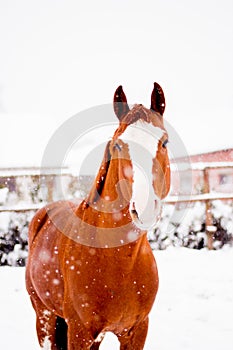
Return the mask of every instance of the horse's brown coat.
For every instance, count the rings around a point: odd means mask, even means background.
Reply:
[[[37,316],[37,333],[41,347],[48,340],[52,350],[72,350],[85,349],[98,350],[101,342],[100,334],[110,331],[117,335],[122,350],[143,350],[148,326],[148,315],[152,307],[158,288],[158,273],[155,260],[147,239],[146,233],[139,230],[133,223],[129,207],[132,194],[133,172],[128,147],[119,137],[130,122],[131,115],[136,119],[153,119],[155,126],[163,126],[161,113],[163,101],[160,94],[156,103],[156,92],[152,93],[152,105],[159,110],[151,111],[140,105],[133,110],[129,110],[123,90],[119,87],[114,96],[114,109],[121,122],[111,141],[107,144],[103,160],[97,177],[88,197],[79,206],[65,201],[51,204],[37,212],[30,225],[29,232],[29,254],[26,272],[27,289]],[[170,184],[167,152],[161,142],[153,163],[154,183],[155,190],[162,199],[167,194]],[[68,325],[67,336],[59,337],[58,332],[66,331]],[[124,102],[123,107],[115,103]]]

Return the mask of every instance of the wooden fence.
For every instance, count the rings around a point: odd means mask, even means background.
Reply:
[[[213,249],[213,237],[216,230],[213,219],[212,210],[212,201],[217,200],[233,200],[233,189],[231,193],[212,193],[210,186],[210,174],[212,169],[225,169],[230,167],[233,174],[233,164],[227,166],[221,163],[212,165],[202,166],[198,165],[198,170],[203,171],[204,185],[202,194],[187,195],[189,194],[176,196],[172,194],[165,199],[164,203],[175,205],[181,203],[205,202],[205,222],[207,241],[208,249]],[[32,168],[34,169],[20,170],[9,169],[4,171],[0,171],[0,179],[3,179],[2,184],[6,178],[8,183],[11,178],[11,186],[14,182],[14,179],[27,176],[33,178],[36,183],[39,181],[39,178],[44,177],[44,183],[48,190],[47,193],[47,197],[45,201],[41,201],[37,203],[33,203],[21,205],[12,205],[8,206],[4,205],[0,206],[0,212],[24,212],[35,211],[45,205],[46,203],[54,200],[54,194],[56,191],[56,177],[61,176],[68,177],[72,186],[78,181],[76,177],[68,171],[70,169],[63,169],[62,175],[53,169],[44,171],[44,172],[39,169]],[[92,176],[87,176],[80,181],[79,181],[85,189],[83,193],[87,192],[93,180]],[[195,166],[192,167],[192,171],[196,171]]]
[[[213,250],[213,238],[216,231],[216,227],[214,224],[214,220],[212,212],[212,201],[217,200],[225,201],[228,200],[233,200],[233,181],[231,181],[230,192],[226,193],[222,192],[212,192],[211,185],[211,176],[213,172],[215,177],[221,176],[225,174],[230,174],[233,180],[233,162],[217,162],[213,163],[201,163],[193,164],[191,169],[186,169],[183,171],[190,171],[194,172],[198,170],[202,172],[203,176],[203,189],[201,194],[196,194],[173,196],[172,194],[165,199],[165,203],[174,205],[178,203],[184,203],[205,202],[205,224],[207,240],[207,246],[209,250]]]

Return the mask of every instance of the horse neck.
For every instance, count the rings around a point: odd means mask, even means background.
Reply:
[[[117,145],[112,141],[107,145],[102,163],[90,193],[86,199],[80,205],[76,210],[76,214],[81,220],[78,230],[80,235],[88,239],[88,245],[96,247],[117,247],[135,241],[136,251],[141,244],[139,239],[142,231],[133,224],[130,212],[130,202],[132,195],[132,190],[133,176],[132,165],[128,151],[128,147],[122,140],[117,140]]]
[[[129,214],[129,207],[132,194],[132,163],[129,156],[128,150],[128,146],[118,139],[117,142],[109,142],[106,148],[103,160],[98,173],[96,177],[92,188],[85,202],[92,208],[93,214],[97,215],[100,219],[99,222],[103,217],[111,221],[118,217],[130,221],[132,220]]]

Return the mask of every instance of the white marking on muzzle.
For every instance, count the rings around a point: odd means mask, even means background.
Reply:
[[[161,210],[161,202],[154,191],[153,185],[152,162],[157,153],[159,140],[161,139],[165,131],[158,127],[154,127],[152,124],[146,123],[141,123],[140,121],[132,125],[128,126],[121,138],[125,143],[128,143],[130,156],[133,164],[134,179],[133,186],[133,193],[131,203],[131,209],[134,209],[134,205],[140,220],[135,220],[135,224],[140,228],[145,230],[154,227],[158,220]]]

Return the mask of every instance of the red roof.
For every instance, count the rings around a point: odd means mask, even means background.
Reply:
[[[191,163],[208,162],[233,162],[233,148],[229,149],[220,150],[212,152],[211,152],[193,155],[190,155],[188,160],[187,157],[182,157],[175,160],[177,163],[177,161],[182,162],[190,161]]]

